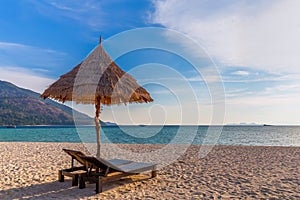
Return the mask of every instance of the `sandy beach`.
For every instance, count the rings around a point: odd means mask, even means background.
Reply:
[[[187,152],[174,163],[158,171],[158,177],[149,180],[149,174],[137,175],[112,183],[104,184],[104,193],[95,195],[95,184],[87,184],[87,188],[81,189],[71,186],[71,179],[67,178],[63,183],[57,181],[57,170],[69,167],[71,162],[69,156],[63,152],[61,148],[68,148],[86,151],[82,144],[70,143],[32,143],[2,142],[0,146],[1,162],[0,175],[0,199],[49,199],[53,198],[64,199],[230,199],[257,199],[261,198],[274,199],[300,199],[300,147],[260,147],[238,146],[216,146],[206,157],[199,159],[197,153],[200,147],[195,145],[190,147]],[[123,145],[127,148],[151,148],[151,145]]]

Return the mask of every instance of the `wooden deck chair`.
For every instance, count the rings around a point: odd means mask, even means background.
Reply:
[[[97,159],[96,157],[88,156],[82,156],[81,158],[86,161],[88,168],[88,173],[80,175],[79,186],[80,189],[85,188],[85,182],[88,181],[96,184],[96,193],[102,193],[102,186],[103,182],[108,182],[112,181],[119,180],[124,177],[137,174],[148,171],[151,171],[151,178],[156,177],[156,164],[150,163],[136,162],[128,160],[112,159],[113,160]],[[93,167],[97,169],[96,171],[92,171]]]
[[[78,186],[78,182],[80,175],[85,174],[86,174],[88,170],[86,161],[80,157],[86,156],[85,154],[80,151],[68,149],[65,149],[64,147],[63,151],[67,153],[67,154],[71,156],[71,167],[66,169],[62,169],[58,171],[58,179],[60,182],[64,182],[64,176],[72,177],[72,186]],[[127,162],[129,162],[125,160],[115,159],[113,160],[111,160],[109,161],[117,165]],[[106,169],[106,166],[103,165],[101,168],[101,166],[96,167],[95,166],[93,170],[95,170]],[[74,161],[78,161],[76,162],[80,164],[80,166],[74,166]]]

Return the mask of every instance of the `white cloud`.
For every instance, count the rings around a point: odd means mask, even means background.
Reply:
[[[48,74],[50,72],[49,67],[51,65],[52,69],[60,65],[60,64],[68,55],[66,53],[46,48],[44,48],[23,44],[22,43],[6,42],[0,41],[0,80],[7,81],[12,83],[20,87],[32,90],[40,93],[44,91],[54,80],[50,78],[45,77],[45,74]]]
[[[32,90],[36,92],[41,93],[52,83],[54,82],[54,80],[49,78],[44,77],[30,70],[20,67],[10,67],[0,66],[0,80],[10,82],[20,87]]]
[[[159,1],[154,1],[155,11],[152,16],[152,21],[173,29],[184,32],[201,43],[204,44],[210,54],[222,64],[229,66],[240,66],[279,72],[300,72],[300,56],[298,55],[300,51],[300,14],[299,9],[300,5],[300,1],[294,0],[289,0],[281,1],[277,0],[271,1],[266,0],[256,1],[250,0],[246,1],[232,0],[224,1],[188,0],[190,1],[173,0]]]
[[[244,76],[248,76],[250,73],[246,71],[236,71],[231,74],[235,75]]]
[[[54,53],[60,55],[66,55],[66,53],[50,49],[45,49],[38,47],[27,45],[19,43],[9,42],[1,42],[0,40],[0,50],[14,50],[14,51],[19,49],[21,50],[28,51],[32,50],[38,51],[42,51],[48,53]]]
[[[58,9],[66,11],[70,11],[75,12],[73,11],[77,12],[76,11],[74,8],[66,6],[67,5],[59,4],[58,2],[52,1],[53,2],[49,2],[49,4]]]
[[[288,105],[291,106],[295,105],[299,102],[300,98],[300,94],[294,94],[286,93],[288,94],[283,93],[277,94],[266,94],[266,92],[261,93],[263,94],[250,95],[244,96],[244,97],[240,95],[235,97],[236,98],[227,99],[227,104],[230,105],[237,105],[246,107],[256,105],[254,106],[259,106],[260,109],[266,106],[271,107],[277,106],[279,107],[284,105]]]
[[[300,80],[300,74],[281,74],[283,75],[277,74],[261,74],[257,73],[255,74],[251,73],[252,76],[243,76],[236,78],[238,77],[227,75],[223,75],[222,78],[224,83],[247,83],[270,82],[283,82],[292,81],[299,82]]]
[[[234,94],[227,95],[226,116],[226,122],[228,123],[233,122],[237,123],[244,122],[255,122],[261,124],[275,124],[288,125],[290,124],[295,125],[299,125],[300,121],[299,116],[300,108],[298,105],[300,100],[299,85],[284,85],[271,88],[267,88],[263,91],[257,91],[256,93],[244,91],[238,91]]]
[[[297,105],[300,99],[300,84],[296,82],[292,81],[293,82],[288,82],[275,85],[274,86],[270,85],[264,88],[258,88],[246,89],[244,88],[228,90],[226,93],[227,100],[227,104],[243,105],[247,106],[248,105],[255,105],[263,107],[268,106],[275,106],[288,105],[293,106]]]
[[[57,51],[50,49],[27,45],[19,43],[10,42],[6,42],[0,41],[0,65],[5,66],[3,65],[13,66],[17,65],[18,66],[23,65],[21,66],[38,67],[42,70],[41,67],[47,67],[51,66],[54,67],[58,66],[66,57],[67,55],[68,54],[63,52]]]
[[[15,48],[25,48],[26,46],[26,45],[15,43],[4,42],[0,42],[0,49],[4,49]]]
[[[102,6],[104,2],[96,0],[75,0],[77,1],[69,0],[45,0],[41,1],[30,1],[41,14],[56,20],[61,20],[63,17],[74,20],[78,22],[83,25],[96,29],[103,25],[103,11]]]
[[[278,85],[274,87],[270,87],[266,88],[266,91],[270,93],[275,94],[279,92],[281,92],[293,94],[299,94],[300,92],[300,84],[298,83],[293,83],[289,84],[284,84]],[[292,99],[291,96],[290,98]]]

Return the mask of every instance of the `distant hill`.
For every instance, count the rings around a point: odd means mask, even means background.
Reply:
[[[69,107],[49,99],[43,100],[45,99],[40,98],[40,94],[29,90],[18,87],[8,82],[0,81],[0,125],[55,125],[74,125],[73,116],[73,110]],[[94,125],[94,120],[87,115],[74,110],[76,117],[76,124],[85,125]],[[102,126],[106,123],[101,122]]]

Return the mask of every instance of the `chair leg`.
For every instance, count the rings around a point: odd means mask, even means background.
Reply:
[[[85,184],[84,176],[81,175],[79,178],[79,189],[82,189],[86,187]]]
[[[78,186],[78,174],[76,174],[72,176],[72,186]]]
[[[103,183],[101,178],[98,178],[97,182],[96,183],[96,194],[101,193],[102,193],[102,185]]]
[[[64,182],[64,175],[62,174],[62,170],[59,170],[58,173],[58,181],[60,182]]]
[[[157,175],[157,171],[155,170],[154,169],[151,173],[151,178],[155,178]]]
[[[153,169],[151,173],[151,178],[153,178],[157,176],[157,168],[156,164],[153,168]]]

